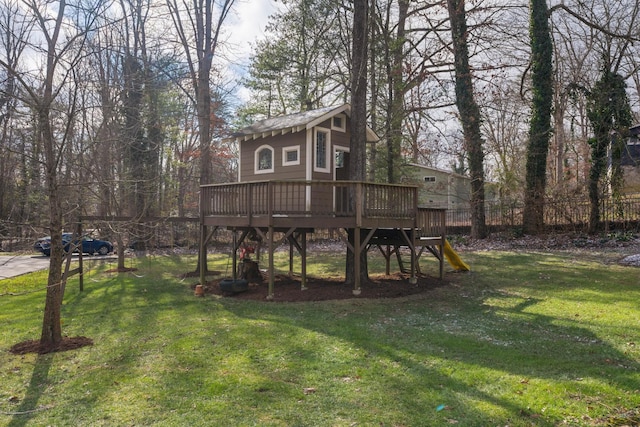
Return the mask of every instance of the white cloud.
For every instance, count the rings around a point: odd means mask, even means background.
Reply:
[[[224,55],[229,62],[228,71],[234,80],[238,80],[245,75],[251,53],[256,41],[265,36],[265,28],[271,15],[278,11],[283,5],[273,0],[236,0],[235,4],[224,27],[225,51]],[[235,92],[240,102],[248,101],[249,93],[245,88],[239,87]]]
[[[234,55],[241,59],[246,58],[250,55],[252,47],[256,40],[264,37],[264,32],[269,16],[276,12],[282,6],[273,0],[237,0],[230,16],[226,28],[227,38],[229,43],[233,50]]]

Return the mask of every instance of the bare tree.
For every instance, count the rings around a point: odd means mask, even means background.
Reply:
[[[211,76],[213,61],[218,45],[222,27],[234,3],[234,0],[221,0],[220,5],[214,0],[195,0],[189,7],[187,3],[180,3],[176,0],[166,0],[188,67],[188,75],[191,82],[192,91],[186,92],[193,102],[197,114],[200,166],[200,185],[212,183],[211,162],[212,116]],[[202,251],[199,251],[198,264],[196,268],[203,274],[208,268],[202,257]],[[204,229],[200,237],[204,239],[206,233]],[[214,15],[217,11],[217,21],[214,21]]]
[[[11,64],[0,60],[0,65],[5,68],[6,72],[14,77],[20,86],[24,101],[34,112],[35,136],[43,146],[43,163],[46,191],[49,202],[49,230],[51,234],[51,255],[40,345],[43,349],[55,350],[62,341],[61,323],[60,319],[64,285],[62,281],[62,264],[63,244],[62,239],[63,213],[62,193],[59,174],[66,145],[70,139],[77,108],[72,69],[82,60],[82,47],[88,32],[92,27],[97,12],[97,8],[84,4],[69,4],[64,0],[53,2],[43,2],[29,1],[25,2],[27,19],[33,18],[37,24],[38,33],[32,32],[24,35],[29,37],[33,51],[42,52],[42,69],[30,74],[21,73]],[[62,94],[66,94],[67,107],[62,110]],[[36,40],[44,40],[39,45]]]
[[[481,133],[481,116],[479,107],[475,99],[471,71],[469,63],[468,36],[465,6],[465,0],[447,0],[451,26],[453,46],[456,89],[456,101],[462,125],[471,178],[471,236],[476,239],[486,237],[486,231],[484,201],[484,160],[483,139]]]
[[[26,174],[26,150],[24,146],[24,139],[20,137],[18,120],[21,104],[19,100],[19,85],[13,71],[19,71],[27,44],[27,37],[32,30],[36,20],[32,18],[22,18],[19,1],[7,0],[0,5],[0,57],[7,66],[0,69],[0,150],[3,154],[0,158],[0,221],[11,220],[16,223],[23,223],[25,211],[33,211],[24,207],[27,202],[26,191],[33,174]],[[0,224],[0,235],[9,231],[9,227]]]
[[[188,68],[188,72],[193,92],[187,92],[192,99],[197,111],[198,132],[200,153],[200,184],[207,184],[212,182],[211,169],[211,75],[214,57],[216,53],[223,24],[232,8],[234,0],[222,0],[219,4],[212,0],[198,0],[191,3],[191,7],[186,8],[187,3],[180,3],[175,0],[166,0],[180,42],[183,49]],[[219,15],[214,23],[214,13]]]

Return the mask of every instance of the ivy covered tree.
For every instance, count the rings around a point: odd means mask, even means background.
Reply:
[[[544,210],[546,183],[547,157],[552,129],[551,120],[553,97],[553,48],[549,24],[549,13],[546,0],[530,0],[530,31],[532,90],[533,94],[532,105],[532,113],[529,130],[529,141],[527,151],[525,201],[523,216],[523,228],[525,233],[532,234],[540,233],[544,226]]]
[[[608,158],[608,149],[611,153],[611,170],[609,186],[614,200],[619,197],[623,181],[622,171],[620,166],[624,140],[632,123],[631,111],[626,91],[626,84],[622,76],[609,70],[606,66],[599,81],[587,95],[587,114],[593,130],[593,136],[589,141],[592,161],[589,178],[589,196],[590,204],[589,233],[598,231],[600,220],[600,204],[601,196],[604,192],[603,177],[606,171]]]

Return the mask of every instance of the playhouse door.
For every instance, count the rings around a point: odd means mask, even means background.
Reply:
[[[345,181],[349,179],[349,165],[350,153],[346,149],[337,147],[335,151],[335,160],[334,165],[335,169],[334,173],[335,181]],[[348,214],[349,208],[348,192],[347,188],[336,186],[335,195],[335,211],[338,215],[342,214],[344,215]]]

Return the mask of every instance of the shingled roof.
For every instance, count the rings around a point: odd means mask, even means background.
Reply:
[[[344,113],[350,117],[350,104],[344,104],[339,106],[326,107],[283,116],[270,118],[259,121],[232,134],[230,139],[234,139],[239,142],[272,136],[282,135],[291,132],[293,133],[312,128],[338,114]],[[367,140],[371,142],[379,139],[372,130],[367,128]]]

